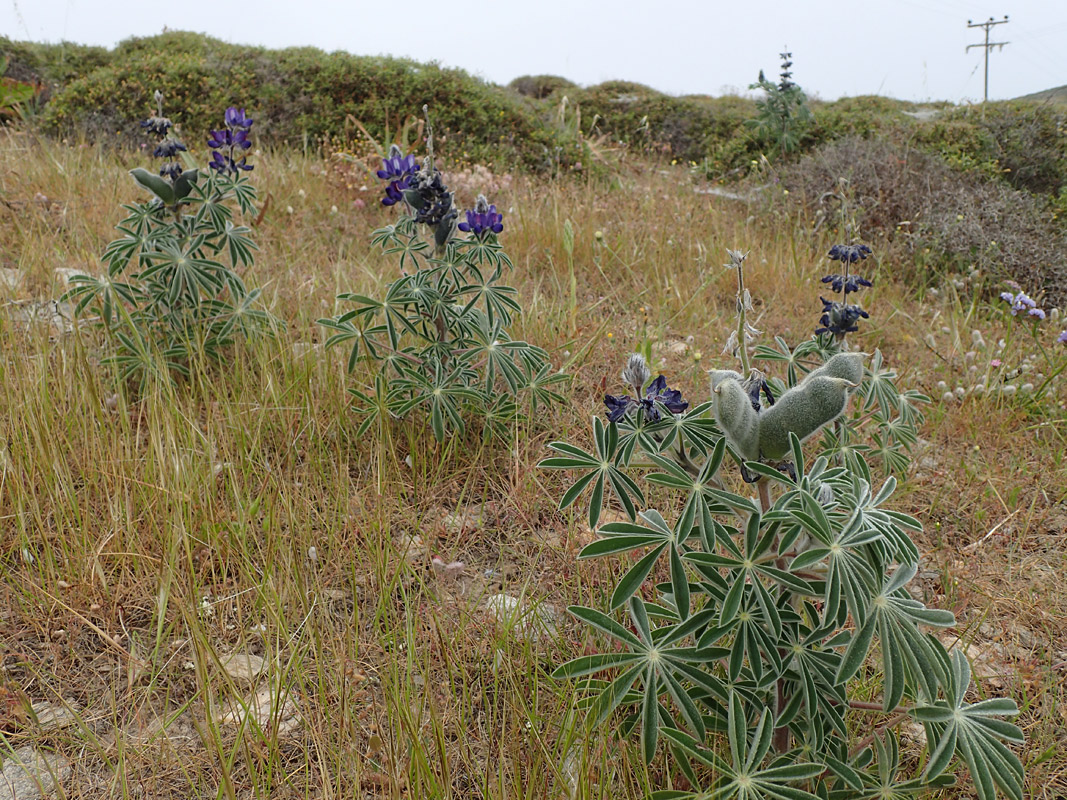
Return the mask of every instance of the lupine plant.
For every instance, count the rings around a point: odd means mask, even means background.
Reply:
[[[757,116],[749,123],[784,156],[799,147],[801,134],[812,117],[804,92],[792,79],[792,52],[784,52],[780,54],[782,61],[780,79],[777,85],[767,79],[761,69],[756,83],[750,85],[749,89],[760,89],[764,91],[764,97],[757,100]]]
[[[510,336],[508,329],[522,310],[515,289],[503,283],[504,273],[513,266],[498,238],[504,229],[503,214],[482,195],[457,225],[459,212],[439,170],[434,165],[432,129],[427,124],[427,155],[422,164],[393,144],[377,175],[386,184],[382,205],[402,210],[396,222],[374,232],[372,242],[399,259],[398,274],[380,298],[354,293],[339,294],[338,299],[355,307],[334,317],[318,320],[332,333],[325,346],[349,345],[348,369],[352,372],[361,361],[373,365],[368,386],[349,389],[359,402],[356,411],[363,417],[359,431],[420,409],[428,412],[433,435],[440,441],[450,433],[463,433],[470,418],[479,419],[483,433],[505,435],[511,422],[523,414],[520,396],[530,409],[561,399],[554,389],[565,377],[552,369],[545,350]]]
[[[255,213],[256,190],[245,174],[253,168],[243,154],[251,145],[249,135],[253,120],[234,107],[225,111],[223,128],[212,132],[207,143],[213,154],[207,170],[199,169],[163,111],[163,95],[156,91],[156,114],[140,123],[157,140],[153,155],[163,162],[156,173],[139,167],[130,173],[137,184],[152,195],[146,202],[122,205],[128,215],[116,226],[120,236],[108,245],[103,255],[104,275],[75,274],[65,298],[75,302],[75,313],[93,312],[95,321],[107,332],[112,353],[107,360],[118,367],[123,380],[138,379],[142,389],[151,378],[171,379],[173,373],[189,375],[191,361],[201,356],[218,361],[235,339],[272,331],[276,321],[260,304],[260,289],[247,289],[241,274],[253,265],[256,247],[249,227],[235,223],[234,203],[245,217]]]
[[[897,385],[897,373],[886,364],[882,352],[876,349],[858,378],[857,403],[836,420],[834,425],[823,428],[821,455],[849,461],[858,453],[876,461],[885,474],[904,472],[910,463],[909,453],[918,440],[918,429],[925,419],[920,406],[931,402],[928,397],[914,390],[900,390]],[[754,359],[785,368],[784,375],[769,381],[778,393],[796,385],[806,372],[813,357],[825,363],[837,354],[850,351],[849,334],[857,333],[859,320],[869,319],[869,313],[856,300],[855,295],[864,287],[872,287],[872,281],[854,272],[853,267],[873,254],[869,246],[861,244],[832,246],[826,256],[837,264],[836,271],[822,277],[821,282],[828,285],[840,298],[829,300],[820,296],[822,312],[814,337],[791,348],[783,338],[775,336],[775,346],[755,345]],[[738,263],[739,280],[744,266]]]
[[[1002,719],[1018,713],[1014,702],[1003,697],[970,702],[971,670],[963,652],[949,651],[931,631],[955,625],[951,612],[927,608],[906,590],[918,569],[919,554],[910,534],[922,530],[919,520],[892,507],[895,477],[877,484],[860,450],[846,460],[824,455],[805,457],[803,442],[843,415],[850,402],[866,402],[863,390],[888,397],[893,376],[864,369],[865,353],[840,350],[781,392],[748,362],[746,335],[755,335],[745,317],[750,302],[739,273],[738,322],[731,339],[746,374],[714,369],[709,400],[693,406],[651,374],[642,356],[631,356],[621,377],[632,395],[606,396],[607,420],[593,418],[594,452],[558,440],[540,467],[574,471],[578,480],[562,494],[561,509],[587,495],[589,522],[599,536],[578,558],[633,557],[603,608],[572,607],[569,612],[606,638],[602,652],[578,657],[555,670],[556,679],[577,679],[593,726],[621,717],[620,733],[637,735],[646,761],[663,749],[688,785],[685,790],[663,789],[652,797],[814,800],[818,798],[907,798],[953,783],[952,765],[961,761],[971,773],[979,798],[1022,797],[1023,767],[1009,745],[1023,742],[1021,730]],[[926,739],[922,760],[900,758],[900,727],[908,721],[922,725]],[[614,501],[628,519],[598,525],[603,508]],[[756,490],[756,498],[737,490],[730,463]],[[730,267],[742,273],[745,254],[731,251]]]

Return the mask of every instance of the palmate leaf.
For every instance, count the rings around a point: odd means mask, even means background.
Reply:
[[[717,774],[716,780],[708,790],[697,792],[657,792],[650,796],[659,800],[671,798],[697,798],[712,800],[819,800],[818,796],[794,785],[815,778],[827,770],[824,764],[800,762],[762,767],[772,744],[774,725],[769,709],[764,709],[751,733],[740,695],[731,691],[728,722],[731,762],[727,763],[713,751],[704,747],[699,740],[680,730],[665,728],[662,734],[676,745],[687,755]]]
[[[682,468],[674,461],[655,454],[649,454],[650,460],[664,471],[647,474],[645,479],[650,483],[687,492],[687,498],[676,529],[687,537],[694,527],[699,529],[706,542],[714,542],[715,528],[713,514],[729,513],[730,508],[722,503],[712,492],[722,488],[717,476],[726,452],[725,438],[720,437],[699,472],[694,476]]]
[[[656,510],[641,511],[639,517],[645,524],[626,522],[606,523],[597,532],[602,538],[586,546],[579,555],[580,559],[617,555],[648,547],[652,548],[627,571],[614,590],[610,603],[611,610],[622,606],[635,594],[662,556],[666,554],[669,560],[672,595],[681,619],[688,617],[690,600],[688,579],[681,556],[686,551],[684,543],[694,528],[682,518],[673,529]]]
[[[876,776],[869,769],[859,773],[862,782],[861,786],[849,786],[848,797],[857,800],[911,800],[916,797],[929,795],[932,790],[950,787],[955,784],[955,777],[945,774],[934,776],[905,779],[899,776],[900,768],[899,747],[896,735],[891,731],[883,731],[874,738],[872,745],[876,756]]]
[[[530,410],[535,413],[540,406],[563,402],[563,397],[552,388],[567,382],[571,378],[563,372],[554,370],[549,362],[539,364],[523,357],[526,374],[524,383],[520,390],[529,393]]]
[[[685,686],[694,683],[694,674],[698,676],[698,686],[725,700],[728,696],[727,690],[717,678],[700,670],[699,665],[708,658],[720,655],[719,651],[698,653],[694,647],[683,644],[702,626],[710,620],[712,612],[705,611],[686,620],[652,628],[644,601],[638,597],[632,597],[628,606],[633,632],[602,612],[583,607],[570,607],[569,613],[617,642],[623,651],[580,657],[562,665],[553,672],[554,679],[571,679],[594,674],[609,669],[622,669],[610,683],[597,686],[595,698],[590,708],[592,726],[602,725],[620,705],[637,700],[640,704],[639,715],[643,755],[649,762],[654,755],[665,716],[671,728],[681,722],[683,727],[702,737],[705,732],[705,718]],[[679,716],[677,721],[659,701],[662,694],[668,695]],[[636,698],[631,690],[639,681],[641,689]]]
[[[1024,738],[1020,728],[999,718],[1018,714],[1018,710],[1013,700],[1006,698],[991,699],[972,704],[966,702],[965,697],[971,683],[971,669],[966,657],[960,650],[953,650],[948,666],[949,675],[944,698],[912,709],[912,716],[924,725],[931,751],[923,776],[927,781],[935,778],[947,769],[954,754],[959,756],[967,766],[980,800],[995,800],[997,787],[1012,800],[1021,800],[1023,796],[1024,769],[1020,760],[1004,743],[1023,744]]]
[[[478,375],[467,368],[448,368],[438,362],[433,365],[431,372],[421,368],[402,366],[404,376],[395,382],[395,388],[408,395],[408,399],[397,405],[394,411],[398,416],[402,416],[418,405],[428,405],[430,410],[431,428],[437,441],[444,441],[449,429],[461,434],[465,429],[462,411],[465,403],[479,404],[483,398],[472,386]]]
[[[247,266],[253,263],[254,258],[253,253],[258,247],[248,234],[252,231],[246,226],[235,226],[228,220],[217,244],[218,249],[226,249],[230,259],[230,263],[236,266]]]
[[[883,707],[887,711],[897,706],[908,686],[920,686],[927,696],[936,696],[940,685],[949,679],[944,663],[944,649],[938,640],[921,632],[917,625],[945,628],[955,624],[955,618],[950,611],[929,609],[909,596],[903,588],[916,574],[916,564],[904,564],[888,576],[880,591],[868,604],[866,617],[860,619],[836,675],[836,682],[843,683],[856,673],[866,658],[876,633],[879,639],[884,674]]]
[[[561,455],[544,459],[538,464],[538,468],[578,470],[584,472],[561,498],[559,508],[563,510],[572,505],[585,490],[591,487],[591,491],[588,517],[590,528],[596,530],[605,500],[605,490],[609,487],[626,511],[631,520],[637,519],[637,506],[645,503],[644,496],[637,484],[614,465],[619,444],[618,429],[616,423],[609,423],[606,427],[599,417],[593,416],[593,427],[596,456],[568,443],[560,441],[552,442],[547,446]]]

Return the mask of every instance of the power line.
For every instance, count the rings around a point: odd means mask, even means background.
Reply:
[[[988,102],[989,53],[991,48],[995,46],[1001,48],[1010,42],[989,42],[990,30],[995,26],[1001,24],[1006,24],[1009,20],[1006,14],[1002,20],[995,20],[991,16],[987,22],[977,23],[973,23],[969,19],[967,28],[984,28],[985,34],[985,41],[981,44],[971,44],[966,47],[966,52],[975,47],[980,47],[984,48],[985,67],[984,90],[984,102]]]

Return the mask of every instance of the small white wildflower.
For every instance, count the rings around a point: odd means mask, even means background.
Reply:
[[[1001,392],[1002,394],[1010,396],[1015,394],[1017,390],[1016,386],[1012,384],[1007,384],[1002,387]]]
[[[1027,394],[1034,392],[1034,385],[1028,382],[1020,385],[1020,392]]]
[[[976,351],[969,351],[965,353],[964,358],[967,361],[973,361],[976,356]]]
[[[932,333],[928,333],[924,338],[924,341],[930,349],[937,350],[937,344],[936,339]]]
[[[978,383],[973,387],[972,392],[973,394],[980,395],[984,394],[985,390],[984,384]]]
[[[955,401],[956,397],[952,392],[947,391],[942,395],[942,399],[945,403],[950,402]]]
[[[294,213],[294,209],[291,205],[286,207],[286,210],[287,214],[291,215]]]
[[[965,388],[961,386],[957,386],[955,390],[955,395],[960,398],[965,397],[967,393]]]
[[[948,387],[946,381],[943,380],[938,382],[936,385],[938,390],[943,392],[947,390]]]
[[[335,214],[338,213],[338,208],[336,205],[332,205],[330,211],[331,214]]]
[[[316,546],[309,546],[307,553],[308,560],[315,564],[318,560],[318,554]]]
[[[931,288],[927,290],[929,295],[935,298],[939,297],[940,292],[937,288]]]
[[[951,328],[947,326],[942,326],[941,328],[941,332],[945,334],[951,334]]]

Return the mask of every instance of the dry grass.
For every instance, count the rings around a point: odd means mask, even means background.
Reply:
[[[522,426],[514,451],[459,438],[440,446],[416,424],[398,424],[384,440],[354,441],[341,353],[322,353],[315,319],[333,311],[336,292],[381,287],[394,265],[371,252],[366,235],[387,218],[372,192],[349,188],[313,157],[271,152],[259,158],[255,178],[271,204],[255,234],[262,249],[253,276],[288,327],[281,337],[237,350],[232,365],[131,405],[115,394],[90,334],[61,334],[0,316],[0,573],[0,738],[7,749],[32,744],[70,756],[75,768],[63,785],[67,797],[572,797],[635,797],[669,782],[661,760],[649,767],[607,731],[585,731],[571,688],[548,679],[552,667],[590,644],[587,632],[561,617],[555,635],[538,635],[534,622],[495,620],[484,599],[499,590],[558,610],[571,603],[600,604],[614,574],[609,564],[575,564],[574,555],[588,537],[579,517],[554,510],[563,477],[533,470],[550,437],[587,437],[587,421],[626,353],[646,338],[694,341],[686,354],[665,350],[663,370],[695,397],[706,392],[703,370],[717,364],[733,302],[729,276],[720,267],[726,246],[752,248],[750,284],[764,329],[798,342],[815,324],[824,238],[811,237],[786,216],[762,222],[718,199],[693,194],[682,173],[632,171],[605,185],[512,183],[501,205],[526,315],[521,335],[550,349],[575,377],[568,405]],[[928,442],[897,503],[926,522],[924,590],[959,617],[958,633],[992,664],[978,691],[1011,694],[1022,706],[1030,796],[1050,798],[1067,795],[1067,757],[1062,750],[1067,708],[1067,613],[1062,400],[1029,412],[1021,402],[972,400],[934,407],[923,435]],[[57,267],[93,268],[118,216],[117,203],[138,198],[122,170],[138,160],[4,134],[0,141],[0,265],[26,275],[10,301],[58,297]],[[880,263],[866,304],[874,314],[861,345],[882,348],[913,388],[955,381],[953,336],[931,352],[921,334],[943,326],[982,327],[995,342],[1004,320],[985,309],[917,301],[891,278],[897,264]],[[255,686],[223,668],[231,652],[262,656],[265,667]],[[73,710],[65,728],[33,720],[34,702]],[[576,231],[574,304],[561,229],[569,217]],[[434,569],[434,556],[466,565],[457,577]],[[250,715],[258,688],[267,710]],[[1005,358],[1026,345],[1016,337]]]

